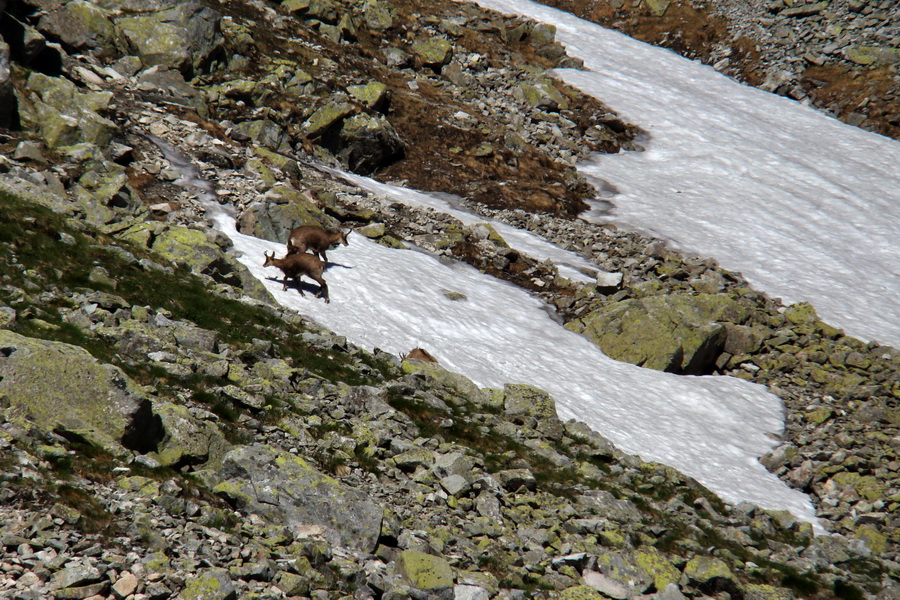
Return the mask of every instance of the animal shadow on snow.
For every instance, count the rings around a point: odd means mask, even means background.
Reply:
[[[319,285],[313,281],[309,281],[305,279],[301,280],[299,283],[292,279],[289,279],[286,283],[289,290],[292,289],[305,293],[309,293],[313,296],[316,296],[322,291]],[[276,276],[267,276],[266,279],[281,285],[285,285],[285,280]]]
[[[320,288],[318,284],[304,276],[299,285],[292,279],[288,279],[287,284],[288,288],[298,290],[302,289],[303,293],[310,293],[315,296],[321,292]],[[323,272],[326,272],[333,267],[339,267],[345,269],[352,269],[356,267],[330,261],[322,261],[326,264]],[[273,282],[284,285],[286,280],[277,276],[267,276],[266,279]]]

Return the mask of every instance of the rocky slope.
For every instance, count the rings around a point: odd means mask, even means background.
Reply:
[[[818,320],[812,306],[783,307],[708,260],[676,255],[657,241],[572,219],[589,190],[572,166],[583,151],[636,150],[635,127],[547,75],[549,66],[576,66],[546,28],[455,3],[367,2],[69,2],[34,0],[5,7],[0,61],[11,66],[4,83],[0,242],[0,466],[0,593],[9,598],[522,598],[892,598],[898,595],[900,356],[895,350],[862,343]],[[788,428],[784,445],[763,460],[768,467],[811,495],[830,535],[813,536],[809,525],[747,505],[730,507],[672,469],[624,455],[582,424],[558,420],[551,397],[525,385],[487,391],[437,365],[359,348],[274,304],[207,221],[212,202],[235,211],[241,231],[281,242],[296,224],[344,225],[394,248],[414,247],[462,261],[532,290],[611,356],[676,373],[727,373],[767,385],[785,400]],[[533,231],[591,258],[609,276],[588,287],[561,279],[553,266],[511,251],[489,226],[464,226],[448,215],[396,205],[326,175],[322,163],[459,195],[470,209]]]

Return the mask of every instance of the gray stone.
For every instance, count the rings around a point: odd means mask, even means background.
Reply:
[[[202,571],[187,580],[184,590],[179,595],[185,600],[237,600],[238,596],[236,590],[229,574],[225,569],[215,568]]]
[[[7,421],[30,423],[45,431],[63,431],[72,433],[114,453],[120,452],[122,447],[145,451],[155,449],[163,434],[159,417],[153,414],[152,403],[119,368],[101,363],[80,347],[62,343],[28,338],[9,331],[0,330],[0,393],[5,399]]]
[[[82,0],[75,0],[41,17],[37,25],[38,29],[61,41],[64,45],[78,51],[97,50],[102,55],[109,57],[116,53],[117,30],[110,19],[113,13],[93,3]]]
[[[95,583],[102,577],[99,571],[95,566],[81,564],[69,567],[61,570],[54,574],[50,582],[53,589],[59,589],[79,587]]]
[[[119,17],[115,22],[130,45],[135,48],[137,54],[146,67],[158,65],[179,70],[188,78],[209,69],[211,62],[216,59],[223,42],[219,29],[220,13],[190,0],[167,9],[134,16]]]
[[[744,319],[747,311],[727,294],[699,294],[695,296],[668,294],[612,303],[566,325],[568,329],[578,332],[595,342],[611,358],[654,369],[686,374],[706,374],[712,371],[716,359],[723,350],[727,334],[725,325],[719,321],[735,322]]]
[[[38,131],[45,142],[50,148],[55,148],[83,143],[104,145],[110,141],[116,129],[115,124],[100,115],[98,111],[107,109],[113,95],[109,92],[79,91],[71,81],[60,77],[51,77],[35,72],[28,77],[26,88],[28,96],[19,96],[20,116],[24,125]]]
[[[404,144],[386,117],[381,115],[357,114],[344,120],[340,131],[339,138],[336,142],[325,141],[325,145],[331,149],[347,165],[348,169],[356,173],[369,174],[381,168],[388,166],[404,155]]]
[[[258,514],[272,523],[282,524],[296,534],[308,531],[311,525],[319,530],[331,543],[369,553],[375,549],[381,529],[382,510],[363,493],[347,486],[314,469],[304,459],[271,447],[253,445],[234,449],[225,456],[222,467],[213,476],[219,481],[214,490],[251,512]]]

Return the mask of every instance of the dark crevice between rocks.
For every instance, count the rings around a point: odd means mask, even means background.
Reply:
[[[165,430],[161,418],[153,413],[151,400],[144,399],[135,413],[121,440],[122,445],[127,449],[144,454],[156,451],[165,434]]]

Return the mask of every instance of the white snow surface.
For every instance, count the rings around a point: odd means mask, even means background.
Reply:
[[[808,497],[787,487],[756,460],[773,447],[783,427],[783,408],[779,399],[760,386],[729,377],[685,377],[649,370],[609,359],[590,341],[565,329],[553,319],[539,299],[515,286],[483,274],[471,267],[412,250],[388,249],[357,234],[348,237],[349,245],[332,250],[326,276],[332,302],[314,297],[317,285],[304,279],[304,297],[291,284],[283,291],[279,269],[261,266],[265,252],[284,253],[284,245],[237,233],[232,218],[220,212],[215,218],[217,227],[231,238],[244,263],[282,305],[294,309],[360,346],[400,354],[420,346],[434,354],[444,368],[464,374],[481,387],[501,387],[507,383],[527,383],[548,391],[555,398],[560,418],[582,420],[626,452],[638,454],[645,460],[666,463],[697,479],[728,502],[748,501],[762,507],[787,510],[822,531]]]
[[[557,70],[562,79],[598,99],[646,132],[645,151],[596,156],[579,167],[594,182],[606,181],[619,191],[605,199],[615,205],[610,213],[606,202],[597,202],[590,219],[608,221],[653,234],[690,253],[716,258],[724,267],[741,273],[757,288],[788,303],[811,301],[822,319],[861,339],[900,346],[900,142],[855,128],[791,100],[734,82],[711,68],[548,7],[525,0],[475,0],[481,5],[505,14],[521,14],[557,27],[557,38],[572,56],[583,59],[586,70]]]

